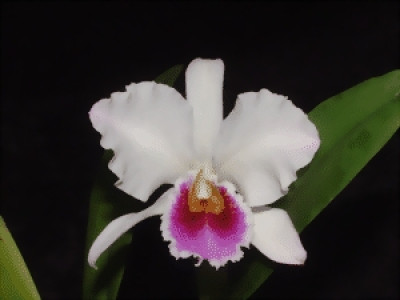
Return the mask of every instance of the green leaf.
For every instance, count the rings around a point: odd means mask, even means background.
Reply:
[[[385,144],[400,126],[400,71],[396,70],[382,76],[370,79],[323,102],[309,113],[309,117],[317,127],[321,138],[321,146],[315,157],[309,166],[298,172],[298,179],[292,185],[288,194],[272,206],[285,209],[289,214],[297,230],[301,231],[346,187],[356,175]],[[225,274],[221,274],[221,278],[213,279],[220,281],[219,289],[207,297],[211,299],[218,299],[222,295],[227,298],[244,299],[250,297],[273,272],[272,263],[255,249],[250,249],[237,267],[232,268],[227,281]],[[203,277],[200,282],[207,280]]]
[[[276,205],[286,210],[290,215],[294,224],[299,231],[303,230],[351,181],[358,173],[375,155],[393,135],[400,126],[400,71],[396,70],[377,78],[373,78],[323,102],[310,112],[309,117],[317,127],[322,141],[320,148],[312,162],[299,179],[292,185],[292,191]]]
[[[165,84],[171,87],[173,87],[177,79],[182,72],[184,67],[184,65],[176,65],[160,75],[155,79],[155,82]]]
[[[19,300],[30,300],[41,299],[33,281],[26,265],[2,217],[0,215],[0,291],[1,299],[8,300],[6,299]]]
[[[120,238],[106,251],[101,255],[97,262],[97,270],[90,267],[86,259],[90,247],[100,232],[114,219],[124,214],[143,209],[143,204],[138,201],[132,201],[133,198],[119,190],[114,185],[117,179],[107,166],[113,155],[112,151],[109,150],[104,153],[97,176],[94,183],[90,198],[88,224],[85,251],[85,256],[83,282],[83,299],[116,299],[124,271],[125,259],[128,247],[132,240],[132,236],[131,232],[127,232]],[[182,71],[184,65],[177,65],[168,70],[155,79],[156,82],[166,84],[172,86]]]

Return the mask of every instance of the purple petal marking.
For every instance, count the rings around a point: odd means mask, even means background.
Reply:
[[[235,196],[228,193],[226,188],[222,186],[217,186],[225,202],[225,208],[220,214],[216,214],[203,212],[190,212],[188,204],[188,194],[192,182],[188,181],[180,184],[180,192],[176,199],[175,203],[172,204],[168,229],[172,238],[175,239],[175,244],[177,252],[188,252],[195,256],[211,261],[216,261],[223,265],[229,260],[236,260],[241,252],[239,247],[245,244],[246,237],[249,225],[247,221],[246,214],[237,203]]]

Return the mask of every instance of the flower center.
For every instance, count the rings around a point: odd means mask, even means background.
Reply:
[[[203,170],[200,170],[191,186],[188,197],[188,204],[190,212],[201,212],[205,211],[206,213],[210,212],[217,215],[221,213],[224,209],[224,198],[220,193],[218,189],[212,181],[206,179],[203,174]]]

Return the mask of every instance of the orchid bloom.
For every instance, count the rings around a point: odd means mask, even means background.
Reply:
[[[114,241],[140,221],[155,215],[161,215],[161,230],[164,240],[169,242],[170,253],[177,259],[193,256],[198,259],[198,266],[204,259],[217,269],[230,261],[239,261],[243,255],[241,247],[254,246],[269,259],[286,264],[303,264],[307,255],[288,214],[284,210],[268,206],[288,192],[288,187],[296,178],[296,171],[309,163],[319,147],[320,142],[317,130],[306,114],[285,97],[273,93],[266,89],[240,94],[234,109],[223,121],[223,83],[224,65],[222,60],[195,59],[189,65],[186,72],[186,100],[174,89],[166,85],[153,82],[133,83],[126,87],[126,91],[113,93],[110,99],[104,99],[94,104],[89,114],[94,128],[102,135],[101,144],[105,149],[112,149],[115,155],[109,164],[109,169],[118,176],[117,188],[142,201],[146,201],[155,189],[165,183],[175,184],[152,205],[142,211],[125,215],[114,220],[104,229],[93,243],[88,256],[89,264],[94,268],[97,259]]]

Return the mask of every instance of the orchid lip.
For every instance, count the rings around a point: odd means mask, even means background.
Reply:
[[[162,217],[162,223],[161,227],[164,239],[171,242],[169,246],[171,254],[177,258],[185,258],[192,256],[198,258],[198,265],[205,260],[218,269],[229,261],[238,261],[244,255],[240,247],[249,247],[251,237],[252,219],[251,210],[243,201],[242,197],[236,193],[235,187],[230,182],[209,182],[213,189],[212,196],[207,199],[198,199],[195,189],[202,175],[201,171],[190,171],[188,175],[178,180],[175,185],[174,190],[169,210]],[[193,204],[192,201],[208,201],[207,205],[201,206],[197,209],[192,209]],[[216,192],[221,202],[216,204],[212,202],[212,197]],[[195,200],[191,199],[194,196]]]

